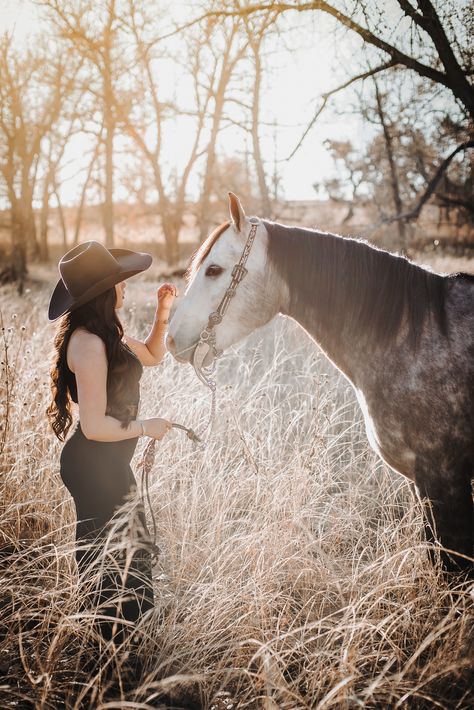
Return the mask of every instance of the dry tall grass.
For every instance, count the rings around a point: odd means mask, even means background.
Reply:
[[[421,509],[408,482],[388,469],[369,448],[352,390],[295,325],[280,318],[228,353],[218,368],[218,418],[205,452],[196,451],[187,438],[175,430],[160,444],[150,486],[162,555],[155,569],[157,611],[142,624],[145,667],[138,688],[112,687],[84,670],[92,619],[80,611],[73,552],[75,515],[73,504],[59,477],[60,445],[48,430],[44,414],[49,394],[48,370],[53,328],[45,322],[49,286],[37,284],[20,300],[9,287],[1,291],[1,308],[5,329],[1,348],[8,344],[9,373],[2,371],[2,438],[0,526],[2,556],[0,658],[0,707],[150,708],[177,703],[189,707],[222,708],[473,708],[473,597],[465,590],[449,591],[437,569],[430,566],[423,536]],[[168,355],[159,367],[146,370],[142,382],[142,414],[164,416],[200,429],[209,415],[209,396],[188,367],[179,366]],[[127,291],[128,306],[122,318],[130,334],[144,335],[152,316],[153,284],[132,280]],[[126,653],[104,654],[104,663],[114,664],[118,676]],[[144,443],[140,442],[134,462],[135,467]]]

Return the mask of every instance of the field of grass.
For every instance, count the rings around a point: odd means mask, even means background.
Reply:
[[[91,616],[80,612],[74,556],[74,505],[58,474],[61,445],[48,429],[44,412],[49,400],[48,375],[54,328],[46,319],[47,302],[57,274],[55,268],[33,269],[27,291],[21,299],[10,286],[0,289],[2,371],[0,383],[0,553],[1,557],[0,708],[149,708],[158,707],[299,709],[436,708],[466,710],[474,706],[474,597],[471,591],[448,589],[438,569],[429,565],[420,505],[409,482],[388,469],[369,448],[352,389],[294,323],[280,317],[227,353],[218,366],[217,420],[204,451],[197,450],[181,432],[174,430],[157,447],[156,461],[149,480],[161,555],[154,568],[156,610],[142,622],[144,669],[134,690],[86,672],[87,640],[93,632]],[[210,397],[188,366],[179,366],[168,354],[158,367],[146,369],[142,379],[141,416],[164,416],[202,431],[209,415]],[[153,316],[157,272],[128,281],[126,306],[122,318],[127,333],[144,337]],[[103,663],[114,667],[117,682],[127,648],[111,653],[104,648]],[[139,458],[145,444],[141,439],[132,465],[140,482]],[[436,264],[437,268],[458,270],[460,264]]]

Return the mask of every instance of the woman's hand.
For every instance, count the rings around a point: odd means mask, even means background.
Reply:
[[[178,294],[178,289],[174,284],[168,283],[164,283],[157,289],[158,308],[165,310],[170,310],[173,303],[174,299]]]
[[[148,436],[157,440],[161,440],[168,433],[172,427],[172,424],[168,420],[160,418],[150,418],[152,419],[147,419],[143,422],[145,434]]]
[[[175,297],[179,294],[177,287],[170,283],[163,283],[157,290],[157,306],[152,327],[144,342],[126,335],[126,342],[133,350],[143,365],[150,366],[155,366],[161,362],[166,351],[164,340],[165,331],[169,323],[169,316],[171,307]]]

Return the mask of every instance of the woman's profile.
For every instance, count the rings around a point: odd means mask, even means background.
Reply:
[[[153,366],[161,362],[165,352],[164,338],[170,309],[177,290],[172,284],[164,284],[158,289],[156,314],[149,334],[143,342],[125,335],[116,311],[123,306],[126,279],[147,269],[152,261],[151,255],[124,249],[107,249],[97,241],[90,241],[79,245],[65,254],[59,262],[60,277],[50,299],[48,316],[51,321],[60,319],[54,341],[55,353],[51,373],[52,400],[46,412],[54,433],[64,443],[60,457],[60,475],[74,500],[77,516],[75,553],[80,580],[87,579],[94,567],[99,570],[93,596],[93,606],[99,609],[99,627],[101,638],[119,643],[127,637],[127,631],[154,603],[151,569],[150,540],[142,504],[135,505],[139,545],[135,547],[126,539],[121,551],[108,553],[111,529],[118,530],[123,519],[116,519],[116,512],[126,501],[134,499],[136,483],[130,463],[140,435],[162,440],[172,425],[163,418],[137,419],[140,393],[139,384],[144,366]],[[73,422],[72,401],[78,404],[79,418],[75,431],[66,439]],[[84,608],[90,608],[89,600],[84,600]]]

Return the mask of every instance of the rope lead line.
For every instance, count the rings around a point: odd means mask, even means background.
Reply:
[[[155,462],[156,450],[156,440],[152,437],[148,442],[145,448],[139,465],[142,469],[141,488],[141,498],[143,502],[146,494],[147,503],[151,515],[153,526],[153,533],[151,542],[152,552],[152,557],[158,557],[160,553],[160,549],[156,542],[157,538],[157,527],[156,520],[151,500],[149,486],[149,476]],[[175,422],[171,422],[173,428],[177,428],[186,432],[188,438],[195,444],[200,445],[201,450],[205,446],[201,438],[195,433],[193,429],[184,426]],[[213,410],[215,413],[215,406]]]
[[[152,558],[154,557],[158,558],[160,551],[156,542],[157,532],[156,520],[151,502],[149,488],[149,474],[153,466],[155,458],[156,440],[151,438],[148,442],[144,450],[140,464],[142,469],[141,488],[141,499],[144,500],[144,488],[146,491],[146,497],[149,509],[152,517],[153,527],[153,534],[151,543],[152,549]]]

